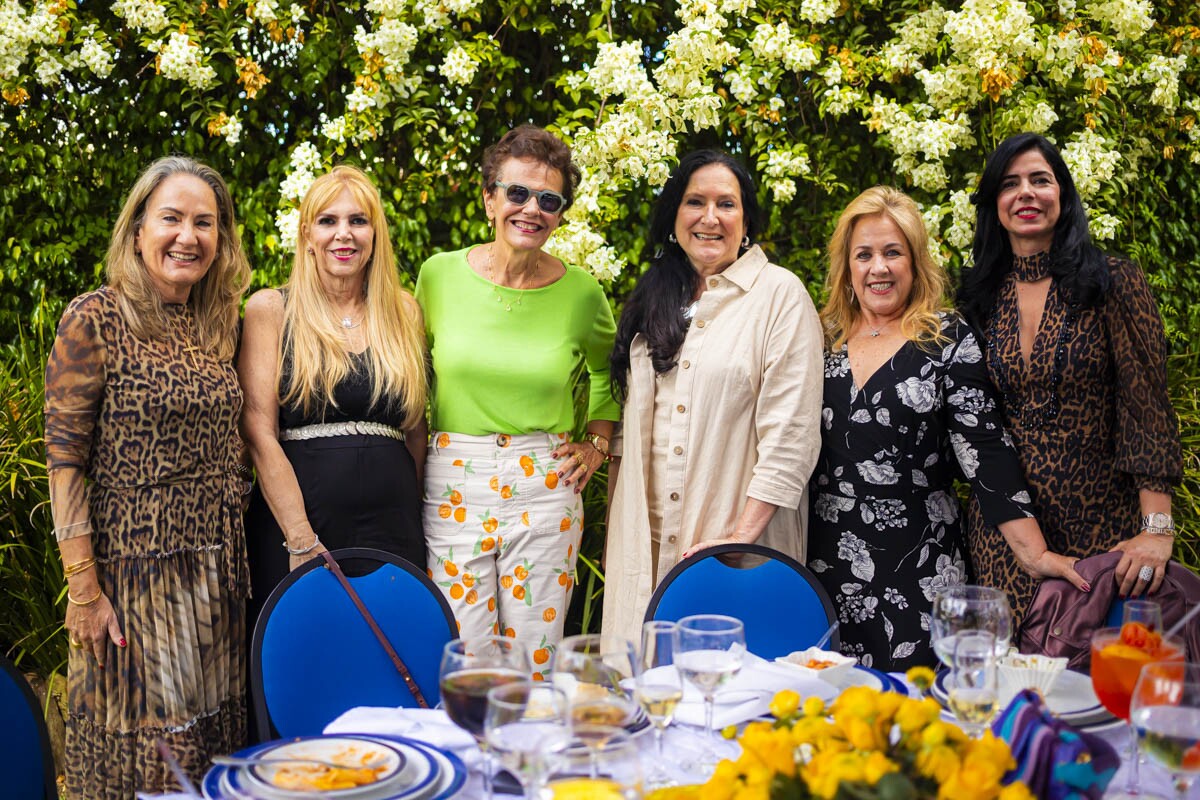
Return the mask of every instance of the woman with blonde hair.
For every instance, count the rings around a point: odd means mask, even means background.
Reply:
[[[932,262],[926,228],[914,201],[896,189],[878,186],[859,194],[842,213],[829,245],[828,301],[821,313],[827,338],[821,454],[813,478],[809,565],[830,594],[839,615],[843,651],[868,666],[891,672],[934,662],[926,618],[937,589],[967,580],[958,502],[952,484],[958,470],[971,482],[985,517],[1011,538],[1030,542],[1041,537],[1017,455],[1003,426],[995,391],[988,380],[978,342],[967,324],[947,307],[945,274]],[[1069,559],[1048,553],[1043,568],[1083,586]]]
[[[237,344],[238,306],[250,279],[227,186],[215,170],[184,157],[168,157],[150,164],[130,191],[114,229],[107,258],[107,285],[74,299],[63,315],[46,369],[45,436],[53,519],[68,585],[65,627],[69,636],[66,772],[68,794],[95,800],[126,800],[137,792],[160,793],[174,790],[174,778],[154,752],[154,739],[162,737],[194,779],[203,775],[211,756],[238,749],[245,739],[244,604],[248,586],[240,504],[238,417],[243,400],[232,361]]]
[[[426,446],[425,399],[427,384],[423,321],[415,300],[401,287],[379,192],[363,171],[343,164],[314,182],[301,202],[299,236],[291,275],[284,288],[259,290],[248,300],[238,369],[247,398],[241,427],[259,478],[246,519],[256,610],[288,570],[330,548],[370,547],[391,552],[421,566],[426,547],[421,522],[420,482]]]

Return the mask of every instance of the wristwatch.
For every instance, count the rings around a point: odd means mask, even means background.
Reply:
[[[1152,534],[1171,536],[1175,536],[1175,525],[1172,515],[1162,512],[1154,512],[1141,516],[1141,528]]]

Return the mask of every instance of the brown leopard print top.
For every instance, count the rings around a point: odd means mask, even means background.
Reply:
[[[85,503],[102,586],[112,603],[128,647],[110,646],[105,670],[82,650],[71,649],[68,670],[67,784],[72,797],[129,799],[136,791],[171,791],[175,783],[152,748],[155,736],[163,736],[195,779],[203,775],[210,755],[235,751],[244,742],[244,604],[248,583],[239,487],[233,468],[240,449],[236,428],[243,399],[232,363],[212,359],[194,347],[190,309],[174,305],[175,323],[166,341],[138,339],[128,330],[112,289],[104,288],[75,299],[64,313],[46,371],[46,444],[48,468],[67,471],[53,500],[60,509]],[[71,519],[84,516],[75,506]]]
[[[1167,394],[1165,337],[1161,318],[1142,271],[1130,261],[1109,257],[1113,285],[1102,305],[1088,310],[1071,307],[1056,283],[1051,286],[1028,366],[1021,355],[1016,282],[1036,280],[1048,274],[1048,253],[1014,259],[1014,268],[1003,284],[986,331],[988,375],[1004,396],[1006,420],[1024,467],[1041,526],[1051,551],[1082,557],[1102,552],[1139,532],[1139,488],[1167,492],[1182,479],[1182,458],[1177,421]],[[1008,590],[1015,614],[1022,615],[1037,584],[1021,569],[999,531],[984,525],[973,498],[968,519],[968,543],[977,582]]]

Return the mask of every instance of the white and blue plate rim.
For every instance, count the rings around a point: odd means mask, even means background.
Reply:
[[[269,757],[279,749],[314,742],[322,743],[348,739],[362,741],[377,745],[382,749],[391,751],[397,758],[397,768],[390,774],[380,779],[381,783],[392,780],[402,775],[407,768],[408,754],[388,742],[373,740],[368,736],[357,734],[344,735],[338,734],[328,734],[297,737],[262,743],[263,747],[255,755]],[[256,772],[256,768],[248,767],[244,772],[247,778],[247,790],[252,785],[261,790],[265,788],[271,795],[277,790],[268,779]],[[375,794],[371,789],[373,785],[359,786],[357,790],[346,790],[346,798],[362,794]],[[311,793],[296,792],[296,797],[311,796]]]
[[[226,776],[235,776],[241,767],[213,766],[206,774],[202,782],[202,790],[207,800],[224,800],[228,793],[222,790],[222,779],[237,797],[253,797],[246,788],[240,787]],[[428,788],[431,783],[438,779],[441,766],[429,751],[431,746],[421,746],[404,740],[402,743],[418,752],[429,766],[428,773],[416,784],[410,784],[398,793],[379,797],[370,796],[371,800],[409,800]],[[243,758],[252,757],[264,751],[283,743],[324,737],[319,735],[273,740],[248,747],[233,753],[234,757]],[[331,737],[377,740],[387,743],[396,742],[400,738],[377,734],[338,733],[327,735]],[[450,763],[452,767],[460,766],[462,762],[456,759]]]
[[[1077,727],[1085,727],[1090,728],[1094,726],[1107,727],[1113,716],[1097,700],[1096,704],[1067,711],[1052,711],[1058,718]],[[948,693],[945,687],[945,681],[949,673],[948,669],[939,672],[931,689],[931,694],[944,708],[947,704]],[[1090,677],[1085,673],[1067,669],[1060,678],[1071,676],[1067,680],[1087,680],[1090,684]]]
[[[443,786],[438,788],[437,792],[425,800],[447,800],[452,797],[465,785],[468,775],[468,771],[464,763],[457,755],[450,751],[422,741],[396,735],[372,734],[378,738],[390,741],[397,741],[428,752],[435,758],[446,762],[444,766],[449,767],[452,776],[450,782]]]

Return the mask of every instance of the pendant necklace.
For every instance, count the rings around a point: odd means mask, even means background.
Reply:
[[[494,249],[494,245],[488,245],[488,255],[486,263],[487,279],[491,285],[495,299],[503,305],[506,312],[511,312],[513,305],[520,306],[522,303],[522,296],[519,294],[514,302],[505,299],[500,291],[499,285],[494,279],[493,263]],[[534,268],[532,281],[536,281],[540,268],[540,254],[539,252]]]
[[[343,328],[347,330],[359,327],[362,323],[362,319],[355,323],[350,316],[345,316],[341,318],[340,323]]]

